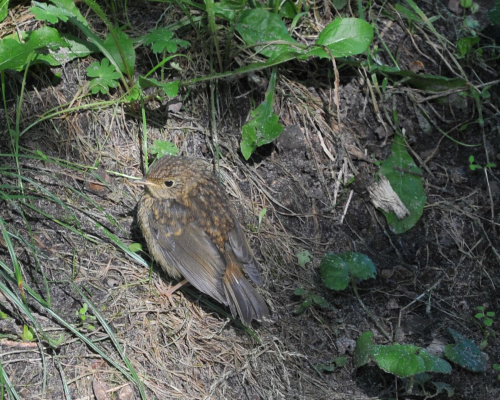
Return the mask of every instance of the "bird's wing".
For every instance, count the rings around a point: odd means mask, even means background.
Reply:
[[[229,233],[229,242],[233,252],[236,257],[243,265],[245,271],[253,282],[257,285],[262,285],[262,280],[258,268],[258,264],[250,248],[242,230],[241,226],[233,216],[234,228]]]
[[[195,287],[202,292],[214,298],[223,304],[227,305],[227,302],[222,282],[226,267],[224,256],[203,230],[194,224],[182,225],[173,221],[154,230],[157,241],[157,250],[161,252],[166,262],[172,267],[176,269]],[[157,225],[159,221],[153,221]]]

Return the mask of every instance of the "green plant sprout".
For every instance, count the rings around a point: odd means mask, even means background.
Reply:
[[[388,340],[391,340],[391,336],[385,330],[374,315],[363,303],[357,289],[357,281],[367,280],[376,276],[376,270],[375,266],[369,257],[363,254],[355,252],[347,252],[339,254],[328,253],[323,257],[320,266],[321,277],[324,285],[331,290],[340,291],[345,289],[350,284],[357,299],[363,309],[369,316]]]
[[[319,295],[307,292],[304,288],[296,288],[293,295],[297,296],[302,297],[302,303],[298,305],[294,311],[294,314],[298,315],[303,313],[305,311],[311,306],[316,305],[323,309],[328,310],[332,310],[332,307],[328,301],[323,297]]]
[[[324,363],[320,363],[315,366],[315,369],[319,372],[332,372],[336,369],[341,368],[347,363],[348,359],[347,357],[337,357],[332,360],[328,362]]]
[[[26,325],[23,325],[23,332],[21,335],[21,339],[24,341],[33,341],[34,337],[34,333],[32,329]]]
[[[260,231],[262,222],[267,212],[267,208],[265,207],[259,212],[258,217],[258,231]]]
[[[76,310],[76,315],[79,317],[82,322],[86,322],[85,325],[89,330],[95,330],[95,326],[92,326],[94,325],[88,323],[87,319],[92,321],[96,321],[96,317],[92,315],[88,314],[88,304],[84,303],[82,307],[77,311]]]
[[[477,306],[476,308],[479,312],[475,314],[475,318],[481,322],[480,326],[483,332],[484,337],[482,342],[480,344],[480,349],[483,350],[488,344],[488,339],[490,335],[495,336],[495,331],[491,327],[494,321],[495,312],[491,311],[486,311],[485,306]]]
[[[475,157],[472,155],[470,155],[469,158],[469,169],[473,171],[477,169],[495,168],[497,164],[493,163],[487,163],[484,167],[480,165],[475,163]]]
[[[311,260],[313,258],[312,254],[308,251],[306,250],[302,250],[304,251],[301,251],[296,254],[297,258],[297,262],[300,267],[305,268],[306,264],[308,264]]]
[[[493,364],[492,369],[497,372],[500,372],[500,368],[500,364]],[[500,373],[497,376],[497,380],[499,380],[500,382]]]

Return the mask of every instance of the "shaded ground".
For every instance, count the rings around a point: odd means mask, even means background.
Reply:
[[[281,66],[275,110],[286,129],[276,143],[260,149],[245,163],[238,150],[240,130],[254,103],[262,102],[264,91],[248,79],[217,82],[216,127],[222,179],[258,256],[265,283],[261,290],[272,311],[274,324],[256,327],[252,336],[208,299],[189,287],[175,293],[175,307],[158,294],[157,286],[168,280],[155,266],[152,272],[123,253],[103,230],[103,226],[127,245],[143,241],[134,217],[140,191],[121,176],[141,176],[141,116],[126,107],[81,109],[38,124],[21,138],[21,146],[58,159],[58,163],[22,157],[19,162],[32,207],[12,208],[10,202],[1,207],[0,215],[21,239],[14,239],[26,282],[48,300],[49,291],[53,309],[68,322],[75,325],[119,365],[125,366],[109,337],[112,331],[144,384],[149,399],[343,399],[424,398],[418,390],[408,395],[403,382],[371,365],[355,370],[352,359],[356,340],[362,332],[373,331],[376,343],[388,343],[350,290],[331,292],[322,285],[318,269],[324,252],[357,251],[368,255],[377,266],[377,278],[359,284],[361,299],[395,341],[440,350],[453,340],[447,329],[452,328],[480,344],[485,333],[474,316],[477,306],[499,311],[499,168],[471,171],[468,157],[473,154],[478,165],[500,161],[498,62],[461,61],[477,86],[492,81],[491,98],[482,102],[484,130],[475,123],[478,117],[474,100],[452,89],[443,103],[430,94],[391,80],[383,93],[364,69],[340,67],[340,116],[335,111],[331,62],[313,60]],[[55,339],[63,333],[62,342],[52,348],[45,342],[18,341],[24,324],[33,324],[0,292],[1,310],[10,317],[0,321],[2,367],[23,399],[60,399],[65,386],[73,398],[98,398],[100,384],[111,398],[140,398],[137,391],[116,365],[112,365],[66,330],[32,300],[28,301],[38,323]],[[390,150],[395,131],[405,130],[409,152],[423,172],[427,201],[421,221],[407,233],[395,236],[387,226],[384,217],[370,204],[365,188]],[[159,139],[173,141],[184,155],[213,159],[214,151],[208,86],[200,85],[184,91],[175,112],[167,103],[150,102],[147,107],[148,143]],[[449,66],[450,58],[421,28],[410,33],[404,19],[386,20],[382,15],[376,20],[380,35],[373,45],[387,45],[403,70],[419,60],[427,73],[454,77],[456,65]],[[59,84],[51,85],[52,73],[36,68],[25,93],[21,125],[25,127],[50,108],[71,102],[85,85],[85,68],[94,60],[84,59],[64,66]],[[488,367],[486,373],[475,374],[455,365],[450,375],[436,375],[434,381],[447,382],[455,391],[455,399],[499,399],[500,385],[490,365],[500,362],[500,342],[491,337],[485,351]],[[440,4],[424,5],[427,14],[444,16],[435,26],[455,44],[461,19]],[[303,299],[293,294],[297,287],[322,296],[331,304],[330,310],[312,306],[298,316],[293,312]],[[208,74],[204,51],[194,39],[185,73],[190,76]],[[137,30],[157,19],[163,8],[150,5],[127,11]],[[91,300],[109,325],[109,331],[91,317],[82,322],[77,310]],[[346,355],[348,364],[330,373],[316,371],[315,367]],[[312,261],[300,268],[296,255],[304,249],[313,255]],[[10,153],[8,131],[2,130],[1,153]],[[9,117],[14,117],[13,95],[16,81],[10,80]],[[75,165],[95,166],[108,185],[103,186],[95,172]],[[1,259],[11,264],[4,240],[0,244]],[[2,159],[6,171],[16,171],[11,157]],[[15,184],[15,176],[4,175],[2,185]],[[96,102],[97,98],[78,99],[75,105]],[[379,52],[380,61],[390,65],[386,52]],[[258,214],[265,207],[267,212],[259,228]],[[33,208],[43,209],[52,219],[43,218]],[[37,250],[35,259],[29,249],[33,242]],[[57,204],[44,189],[63,201]],[[499,329],[495,320],[491,333]]]

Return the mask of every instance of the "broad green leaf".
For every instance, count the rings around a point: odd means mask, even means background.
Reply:
[[[292,19],[297,15],[297,11],[294,4],[293,0],[286,0],[285,2],[281,2],[281,7],[279,11],[279,15],[285,18]]]
[[[174,35],[172,31],[164,28],[159,28],[152,31],[145,36],[144,43],[147,45],[152,45],[152,49],[154,53],[160,53],[164,52],[171,53],[175,53],[178,51],[178,47],[185,48],[190,46],[189,42],[181,39],[173,38]]]
[[[286,26],[278,15],[257,7],[257,9],[243,11],[237,24],[236,29],[248,46],[256,46],[256,50],[261,54],[267,57],[274,57],[289,50],[291,46],[285,43],[281,44],[269,44],[269,42],[279,41],[284,42],[288,42],[292,45],[297,43],[289,34]],[[258,44],[264,44],[259,47]]]
[[[373,345],[373,357],[380,368],[401,378],[412,376],[425,372],[430,372],[451,373],[451,365],[444,360],[430,354],[420,347],[413,345],[405,345],[395,344],[385,346]]]
[[[320,272],[323,283],[327,288],[338,291],[343,290],[348,286],[350,279],[349,267],[343,258],[339,255],[331,253],[327,253],[322,259],[320,266]]]
[[[120,30],[115,30],[115,37],[111,33],[107,35],[103,45],[109,53],[122,73],[128,73],[129,75],[133,75],[135,64],[135,52],[133,44],[127,34]]]
[[[448,359],[464,368],[474,372],[484,372],[486,369],[486,364],[482,357],[480,349],[470,340],[453,329],[449,328],[449,330],[455,340],[455,344],[449,344],[445,346],[445,354]]]
[[[100,62],[102,63],[96,62],[92,63],[86,70],[89,77],[93,78],[89,84],[89,88],[93,94],[100,92],[104,94],[108,93],[110,88],[115,88],[119,85],[118,80],[120,78],[120,74],[116,70],[113,65],[110,65],[109,60],[105,58]]]
[[[356,368],[358,368],[366,364],[371,360],[373,353],[373,349],[374,345],[372,342],[374,335],[372,332],[368,331],[361,334],[356,342],[356,347],[354,353],[354,364]]]
[[[58,49],[56,48],[67,46],[66,42],[62,39],[59,33],[56,29],[48,27],[42,27],[23,36],[24,43],[20,43],[17,38],[10,37],[6,37],[0,41],[0,72],[7,69],[18,70],[24,68],[29,59],[33,54],[32,63],[37,63],[37,55],[47,51],[49,49]],[[39,62],[46,62],[43,59]]]
[[[383,162],[378,174],[385,176],[389,181],[393,189],[409,211],[409,215],[400,220],[392,213],[383,212],[390,228],[395,233],[400,234],[405,232],[413,227],[421,217],[426,200],[426,196],[424,191],[422,171],[418,168],[406,149],[404,140],[401,135],[395,135],[394,142],[392,148],[392,155]]]
[[[44,61],[51,66],[58,66],[66,63],[76,58],[85,57],[94,52],[98,51],[97,47],[91,43],[68,34],[64,34],[60,37],[66,42],[66,47],[60,47],[56,50],[49,50],[47,54],[38,54],[36,58],[37,61]]]
[[[365,21],[355,18],[337,18],[323,29],[319,35],[314,48],[308,52],[308,56],[317,56],[321,58],[330,58],[330,54],[322,48],[326,47],[334,57],[344,57],[362,53],[367,50],[373,40],[374,31],[372,26]]]
[[[240,146],[243,157],[248,160],[257,147],[270,143],[280,135],[283,130],[283,126],[278,121],[278,117],[273,111],[273,107],[274,91],[276,83],[276,71],[273,69],[269,83],[269,87],[264,102],[257,107],[251,114],[251,120],[244,125],[242,129],[242,138]]]
[[[248,7],[248,0],[222,0],[214,3],[214,8],[215,14],[224,18],[231,22],[234,22],[235,16]]]
[[[157,158],[160,158],[166,155],[178,155],[179,151],[179,149],[172,142],[161,140],[156,140],[153,145],[150,149],[151,153],[157,155]]]
[[[376,270],[375,266],[369,257],[363,254],[355,252],[346,252],[339,254],[327,253],[322,259],[320,266],[320,270],[323,283],[327,288],[334,290],[344,290],[347,286],[352,278],[364,280],[376,277]]]

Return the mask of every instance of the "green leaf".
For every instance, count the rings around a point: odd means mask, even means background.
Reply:
[[[47,336],[48,341],[50,345],[52,348],[56,348],[60,346],[65,340],[65,336],[64,333],[61,333],[60,335],[55,338],[51,336]]]
[[[160,82],[153,78],[146,78],[140,75],[139,80],[139,86],[144,89],[151,87],[156,87],[161,88],[164,92],[169,98],[173,98],[177,96],[179,88],[179,81],[175,81],[164,83]]]
[[[352,277],[356,278],[360,280],[365,280],[377,277],[376,276],[376,268],[374,264],[368,256],[364,254],[355,252],[346,252],[341,255],[349,266]]]
[[[316,42],[316,47],[309,51],[307,55],[313,55],[322,58],[330,58],[330,54],[321,47],[327,47],[333,57],[343,57],[360,54],[367,50],[373,40],[374,32],[373,28],[368,22],[355,18],[337,18],[326,26],[320,33]]]
[[[327,288],[338,291],[346,288],[352,278],[364,280],[376,277],[376,270],[375,266],[369,257],[363,254],[355,252],[346,252],[340,254],[328,253],[323,257],[320,266],[320,271],[323,283]]]
[[[131,243],[128,247],[128,249],[132,252],[136,253],[140,251],[142,251],[142,245],[139,243]]]
[[[152,44],[152,49],[154,53],[160,53],[164,52],[171,53],[175,53],[178,51],[178,47],[185,48],[189,47],[190,43],[187,41],[179,39],[173,37],[174,35],[172,31],[165,28],[159,28],[152,31],[145,36],[144,43],[148,45]]]
[[[413,160],[406,150],[404,139],[401,135],[396,135],[394,141],[392,148],[392,155],[383,162],[378,174],[385,176],[389,181],[393,189],[409,211],[409,215],[399,220],[397,216],[393,213],[383,212],[390,228],[394,233],[401,234],[412,228],[418,221],[422,214],[426,199],[423,183],[422,171],[418,168]]]
[[[327,288],[338,291],[343,290],[348,286],[350,279],[349,267],[343,258],[339,255],[331,253],[327,253],[322,259],[320,266],[320,272],[323,283]]]
[[[6,37],[0,41],[0,72],[7,69],[16,70],[20,70],[24,68],[30,58],[33,56],[31,63],[37,63],[37,55],[41,56],[45,52],[50,49],[55,49],[67,46],[66,42],[62,38],[57,30],[49,27],[43,27],[22,36],[24,43],[20,43],[17,37]],[[45,63],[46,61],[42,59],[38,62]]]
[[[8,14],[8,10],[9,0],[0,0],[0,22],[3,22],[7,16]]]
[[[338,357],[333,360],[327,363],[321,363],[316,365],[315,368],[318,372],[333,372],[336,368],[340,368],[344,366],[347,362],[348,358],[346,357]]]
[[[246,10],[242,12],[238,23],[236,29],[244,41],[249,46],[256,46],[256,50],[261,54],[267,57],[274,57],[289,50],[290,45],[286,44],[277,44],[271,45],[267,42],[278,41],[288,42],[291,44],[298,44],[289,34],[286,26],[278,15],[261,8],[256,9]],[[258,44],[264,44],[259,47]]]
[[[394,8],[401,14],[410,21],[413,22],[419,22],[422,20],[419,16],[409,9],[398,3],[394,5]]]
[[[460,39],[459,39],[457,43],[457,47],[459,51],[459,56],[463,57],[471,53],[474,46],[479,43],[480,39],[479,37],[464,37]]]
[[[178,155],[179,151],[179,150],[172,142],[161,140],[156,140],[153,145],[154,146],[151,146],[150,150],[152,154],[156,154],[158,159],[166,155]]]
[[[448,359],[464,368],[474,372],[484,372],[486,369],[486,364],[482,357],[480,349],[470,340],[453,329],[449,328],[449,330],[455,340],[455,344],[449,344],[445,346],[445,354]]]
[[[311,298],[307,298],[305,301],[295,308],[294,313],[295,314],[297,315],[303,313],[306,309],[310,307],[312,303],[312,299]]]
[[[413,345],[405,345],[395,344],[393,345],[381,346],[377,345],[373,346],[373,357],[380,368],[401,378],[412,376],[425,372],[430,372],[451,373],[451,365],[444,360],[430,354],[420,347]]]
[[[247,0],[221,0],[214,3],[214,8],[215,14],[224,18],[233,23],[236,15],[246,8],[248,8],[248,4]]]
[[[348,358],[346,357],[338,357],[334,359],[335,364],[339,367],[341,367],[345,366],[348,360]]]
[[[446,392],[448,398],[450,398],[454,396],[454,388],[448,384],[443,382],[433,382],[435,381],[431,382],[435,387],[436,389],[436,395],[442,393]]]
[[[441,76],[422,74],[417,74],[408,70],[401,70],[397,67],[392,67],[385,65],[373,65],[373,67],[370,71],[371,73],[378,71],[384,74],[400,77],[401,78],[410,85],[418,89],[430,92],[437,92],[460,88],[467,88],[467,83],[464,79],[458,78],[449,78]]]
[[[322,308],[326,309],[330,309],[331,307],[331,306],[327,300],[322,296],[313,294],[312,296],[311,294],[311,298],[314,303]]]
[[[54,24],[60,21],[65,22],[73,16],[69,11],[51,4],[47,4],[34,1],[31,3],[35,6],[30,8],[31,13],[32,12],[36,19]]]
[[[292,19],[297,15],[297,11],[294,2],[291,0],[286,0],[285,2],[281,2],[281,7],[279,11],[279,15],[285,18]]]
[[[297,255],[298,263],[300,267],[304,268],[307,263],[310,262],[313,256],[312,255],[309,251],[305,250],[304,250],[296,254]]]
[[[95,79],[90,80],[89,87],[93,95],[99,92],[103,94],[107,94],[110,88],[115,88],[119,85],[118,80],[121,75],[118,73],[113,65],[110,65],[109,60],[105,58],[100,62],[102,63],[96,62],[92,63],[86,70],[88,76]]]
[[[133,75],[135,64],[135,52],[133,44],[127,34],[120,30],[114,30],[114,37],[111,33],[107,35],[103,43],[104,47],[109,53],[122,73],[128,73],[128,75]]]
[[[493,25],[500,25],[500,0],[495,0],[494,6],[492,7],[488,13],[488,17]]]
[[[99,49],[91,43],[79,38],[77,38],[69,34],[62,34],[61,39],[65,42],[65,46],[62,46],[55,50],[50,49],[45,53],[37,54],[35,61],[35,63],[39,63],[44,62],[52,67],[61,65],[79,57],[85,57]]]
[[[334,371],[336,367],[335,364],[324,364],[320,363],[315,366],[315,368],[319,373],[326,372],[332,372]]]
[[[305,289],[303,288],[297,288],[296,290],[295,288],[294,295],[299,296],[303,296],[305,293]]]
[[[262,222],[267,212],[267,208],[265,207],[259,212],[258,217],[258,229],[260,230]]]
[[[26,325],[23,325],[23,332],[21,335],[21,339],[24,341],[31,341],[34,339],[34,335],[32,330]]]
[[[64,15],[68,17],[68,20],[73,19],[72,23],[79,23],[85,26],[89,26],[87,21],[80,12],[73,0],[50,0],[54,5],[58,7],[56,11],[51,8],[45,10],[49,10],[46,14],[51,14],[53,13],[60,17]],[[46,3],[33,2],[36,6],[40,6]]]
[[[356,368],[360,367],[367,364],[371,359],[373,355],[373,350],[374,346],[372,342],[374,335],[372,332],[368,331],[361,334],[358,339],[356,343],[356,347],[354,353],[354,364]]]
[[[273,107],[274,91],[276,83],[276,71],[273,69],[269,83],[269,87],[264,102],[257,107],[251,114],[251,120],[242,127],[242,139],[240,145],[242,154],[247,161],[257,147],[270,143],[280,135],[283,130],[283,126],[278,121],[278,117],[273,111]]]

